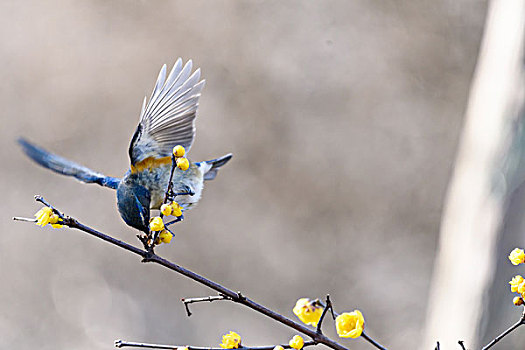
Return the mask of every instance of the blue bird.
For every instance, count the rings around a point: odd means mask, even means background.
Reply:
[[[183,66],[183,61],[179,58],[166,78],[166,64],[162,67],[149,101],[144,97],[139,124],[132,137],[128,152],[130,159],[130,168],[122,178],[109,177],[47,151],[21,138],[18,141],[25,153],[38,164],[60,174],[71,176],[85,183],[94,183],[116,190],[118,211],[127,225],[149,234],[150,209],[159,209],[163,203],[172,167],[172,152],[175,145],[182,145],[188,152],[192,145],[195,135],[195,121],[199,98],[205,81],[200,79],[200,69],[195,70],[192,75],[192,61],[190,60]],[[173,193],[178,196],[177,201],[185,211],[194,206],[201,197],[204,181],[214,179],[219,169],[231,159],[232,153],[219,158],[201,162],[190,163],[188,170],[184,171],[175,167],[172,183]]]

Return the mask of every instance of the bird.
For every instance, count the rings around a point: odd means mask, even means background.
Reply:
[[[19,138],[18,142],[26,155],[40,165],[57,173],[75,178],[85,183],[93,183],[116,190],[118,212],[125,223],[138,230],[148,234],[151,210],[160,209],[164,202],[167,189],[172,175],[172,191],[183,211],[194,207],[201,198],[204,182],[215,178],[219,169],[233,157],[231,153],[218,158],[200,162],[189,162],[188,170],[173,166],[175,158],[173,154],[175,146],[182,146],[183,153],[189,151],[194,141],[196,129],[195,122],[198,102],[206,80],[200,80],[200,67],[192,73],[192,60],[188,60],[183,66],[183,59],[178,57],[168,76],[166,64],[161,68],[150,98],[144,97],[138,125],[132,137],[128,150],[130,161],[130,167],[122,178],[106,176],[58,155],[52,153],[32,143],[24,138]]]

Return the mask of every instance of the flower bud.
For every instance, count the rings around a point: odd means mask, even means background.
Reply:
[[[182,146],[180,145],[178,145],[173,148],[173,155],[178,158],[183,157],[185,154],[185,148]]]
[[[523,305],[525,303],[522,297],[514,297],[513,300],[513,304],[517,306]]]
[[[167,216],[171,215],[172,211],[172,206],[169,204],[162,204],[160,210],[163,215]]]
[[[173,202],[171,203],[172,211],[172,215],[178,217],[182,216],[182,206],[180,206],[177,202]]]
[[[52,224],[57,224],[59,220],[59,216],[55,214],[52,214],[49,219],[49,223]]]
[[[151,231],[160,231],[164,229],[164,224],[162,218],[158,217],[153,217],[150,222],[149,227]]]
[[[189,167],[189,162],[187,158],[177,158],[176,160],[176,164],[178,168],[184,171],[186,171]]]
[[[303,338],[299,335],[295,335],[289,342],[290,347],[294,349],[299,350],[304,346],[304,342]]]
[[[173,236],[169,231],[165,230],[161,231],[158,237],[161,242],[166,244],[170,243],[173,237]]]

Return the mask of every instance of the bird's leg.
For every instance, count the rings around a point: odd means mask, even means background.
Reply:
[[[169,227],[168,226],[181,221],[184,220],[184,216],[183,213],[180,217],[176,217],[176,219],[172,221],[165,224],[165,227]]]
[[[149,235],[143,234],[138,234],[137,237],[141,242],[143,245],[145,250],[149,251],[152,247],[152,246],[153,245],[148,243],[151,242],[151,238]]]
[[[167,226],[165,229],[172,234],[173,238],[175,235],[175,233],[171,231]]]

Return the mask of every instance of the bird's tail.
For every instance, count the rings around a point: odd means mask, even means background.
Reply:
[[[225,164],[232,158],[232,154],[231,153],[226,155],[219,158],[206,161],[202,162],[207,165],[208,169],[204,171],[204,180],[213,180],[216,176],[219,168]]]
[[[68,176],[72,176],[81,181],[87,183],[96,183],[100,185],[114,189],[118,187],[120,179],[103,175],[92,170],[47,151],[33,144],[22,138],[18,138],[18,142],[21,146],[24,152],[33,160],[42,166],[60,174]]]

